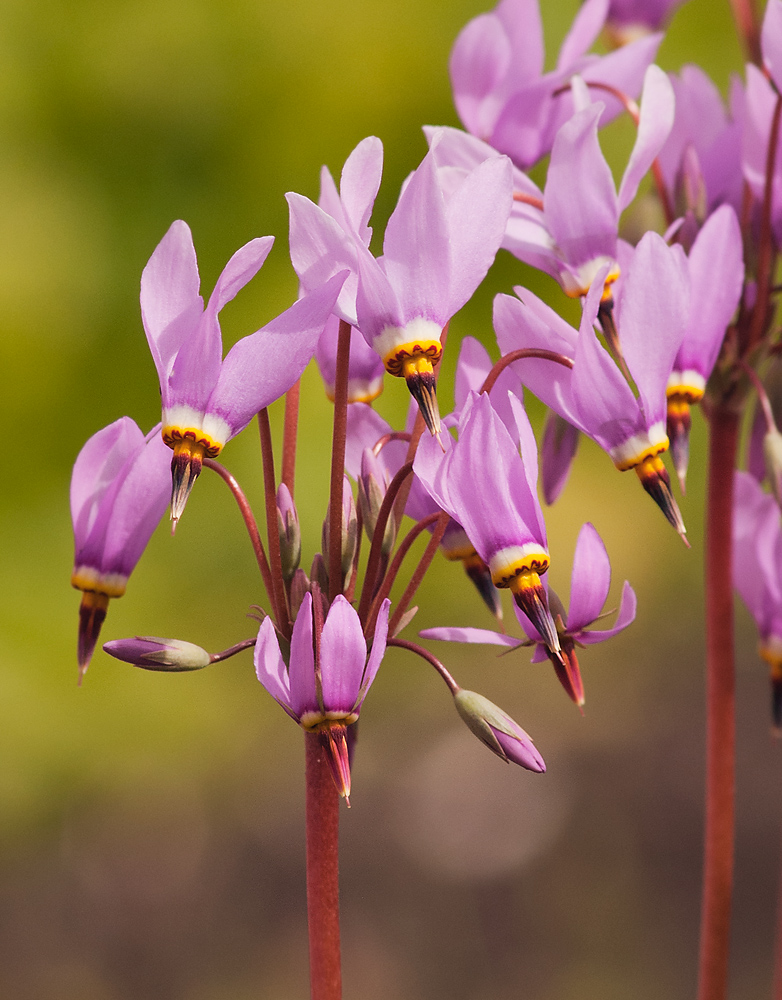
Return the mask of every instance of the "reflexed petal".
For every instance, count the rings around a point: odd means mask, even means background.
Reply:
[[[515,637],[485,629],[466,627],[438,627],[430,629],[422,630],[419,634],[421,638],[443,641],[461,642],[475,644],[487,644],[511,647],[516,647],[523,644],[523,640]]]
[[[443,194],[438,182],[436,166],[431,150],[424,158],[404,189],[387,225],[384,241],[383,268],[400,304],[404,321],[420,316],[437,321],[442,327],[448,318],[449,288],[453,262],[449,228]],[[361,282],[365,278],[362,267]]]
[[[476,338],[467,335],[462,341],[456,368],[454,391],[455,410],[460,410],[466,402],[469,392],[480,392],[483,384],[492,367],[492,363],[487,350]]]
[[[368,224],[380,184],[383,165],[383,146],[378,138],[371,136],[361,141],[351,153],[344,164],[341,177],[340,192],[345,215],[355,232],[365,246],[369,246],[372,231]]]
[[[390,604],[389,600],[385,598],[379,610],[374,632],[372,645],[362,681],[358,707],[362,704],[368,690],[376,676],[386,650]]]
[[[401,301],[379,262],[368,252],[358,254],[358,288],[356,299],[357,326],[369,345],[373,347],[373,342],[388,327],[403,327],[405,323],[405,303]]]
[[[552,235],[566,261],[576,265],[602,255],[613,256],[615,252],[618,218],[617,198],[611,171],[602,153],[597,137],[598,120],[605,105],[597,103],[578,113],[560,129],[554,141],[544,196],[545,216]]]
[[[319,712],[316,689],[313,632],[312,595],[308,591],[304,597],[294,624],[291,642],[289,677],[290,704],[293,712],[299,720],[306,712]]]
[[[594,644],[610,638],[617,634],[634,621],[636,613],[637,602],[635,592],[626,580],[623,588],[620,606],[615,625],[611,628],[606,630],[581,630],[573,633],[574,640],[585,645]]]
[[[581,528],[575,550],[571,582],[570,603],[567,620],[567,628],[571,633],[588,625],[598,618],[601,613],[610,588],[611,572],[609,558],[601,538],[591,523],[587,522]]]
[[[366,661],[367,650],[358,614],[343,595],[337,595],[329,610],[323,629],[320,646],[320,662],[324,708],[328,712],[350,712],[354,708],[360,689]]]
[[[141,279],[141,306],[142,318],[151,352],[164,390],[173,362],[184,340],[198,322],[203,310],[203,302],[199,292],[200,282],[195,251],[189,227],[181,220],[173,223],[145,267]]]
[[[541,450],[541,476],[544,499],[547,504],[553,504],[560,494],[567,480],[578,445],[580,434],[579,430],[553,410],[549,410],[545,421]]]
[[[459,116],[470,131],[483,136],[490,132],[496,112],[489,106],[484,106],[484,102],[501,83],[511,64],[512,55],[510,42],[499,18],[494,14],[484,14],[470,21],[458,35],[450,59],[449,68],[455,103]]]
[[[318,339],[333,308],[345,277],[343,272],[331,279],[321,288],[303,297],[260,330],[236,343],[224,360],[216,386],[208,401],[207,412],[226,421],[233,436],[245,427],[258,411],[283,395],[298,379],[313,356]]]
[[[564,41],[560,50],[557,63],[557,69],[565,71],[572,68],[576,63],[587,51],[596,40],[603,26],[608,12],[609,0],[587,0],[580,8]]]
[[[778,0],[768,0],[762,25],[761,42],[763,61],[770,73],[778,90],[782,89],[782,2]]]
[[[282,657],[273,623],[271,617],[266,617],[261,624],[254,650],[254,663],[258,679],[265,688],[286,711],[295,716],[291,707],[288,674]]]
[[[143,447],[144,436],[131,417],[123,417],[94,434],[83,446],[74,464],[71,481],[70,496],[71,513],[77,550],[83,545],[92,530],[101,501],[119,474],[126,461]]]
[[[636,140],[621,182],[618,197],[619,212],[623,211],[634,198],[641,180],[645,175],[670,134],[674,119],[675,98],[673,88],[667,75],[657,65],[650,65],[646,71],[641,102],[641,111]]]
[[[623,353],[628,367],[636,382],[647,425],[664,420],[666,411],[665,388],[683,337],[689,310],[689,288],[685,264],[657,233],[646,233],[637,246],[629,272],[624,278],[619,301],[617,323]]]

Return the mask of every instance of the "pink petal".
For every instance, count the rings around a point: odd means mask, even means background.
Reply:
[[[623,211],[634,198],[641,180],[650,168],[653,161],[662,148],[671,131],[674,120],[675,101],[673,88],[667,75],[655,65],[650,65],[646,71],[641,102],[641,111],[635,144],[621,182],[618,197],[619,212]]]
[[[636,615],[637,601],[635,592],[626,580],[623,588],[620,606],[615,625],[611,628],[606,630],[585,630],[574,633],[573,638],[580,643],[586,645],[594,644],[610,638],[617,634],[634,621]]]
[[[510,42],[499,18],[494,14],[484,14],[469,22],[457,37],[450,59],[449,68],[455,103],[458,113],[468,130],[480,136],[487,136],[490,132],[496,112],[486,100],[500,85],[511,63],[512,55]]]
[[[301,605],[294,624],[291,643],[289,674],[289,685],[291,710],[299,720],[307,712],[319,713],[320,709],[317,701],[313,636],[312,595],[307,592]]]
[[[266,617],[261,624],[254,650],[254,663],[257,677],[260,682],[277,702],[290,714],[295,716],[291,708],[288,674],[281,654],[277,637],[271,617]]]
[[[327,712],[351,712],[356,704],[366,663],[367,650],[358,614],[343,595],[338,595],[329,610],[323,629],[320,646],[320,662],[324,707]]]
[[[375,679],[386,650],[390,604],[390,600],[384,599],[379,610],[373,637],[373,642],[362,681],[358,707],[362,704],[368,690]]]
[[[421,638],[427,639],[478,644],[488,644],[504,646],[513,648],[523,644],[523,640],[509,635],[499,633],[489,630],[470,627],[439,627],[430,629],[422,630],[419,634]]]
[[[567,35],[561,47],[557,63],[557,69],[566,71],[575,66],[578,61],[594,43],[603,27],[608,12],[609,0],[586,0],[579,10]]]
[[[610,588],[611,572],[609,558],[601,538],[591,523],[587,522],[581,528],[575,550],[571,582],[570,603],[567,619],[567,627],[570,632],[583,628],[598,618],[601,613]]]
[[[345,162],[341,177],[340,192],[345,214],[354,231],[365,246],[369,246],[372,231],[368,224],[381,181],[383,162],[383,149],[381,141],[373,135],[360,142]]]

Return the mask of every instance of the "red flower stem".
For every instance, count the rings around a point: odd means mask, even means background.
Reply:
[[[220,475],[231,491],[237,503],[245,523],[270,602],[274,608],[274,592],[271,572],[254,515],[247,499],[233,475],[223,466],[212,459],[206,458],[202,461],[204,466],[211,469]]]
[[[286,394],[285,401],[281,481],[287,487],[292,499],[294,495],[295,479],[295,470],[300,393],[301,380],[298,380]]]
[[[749,61],[761,67],[762,63],[762,56],[760,44],[760,29],[752,0],[730,0],[731,5],[739,33],[744,43]]]
[[[436,553],[450,519],[448,515],[444,512],[439,515],[439,522],[431,537],[424,554],[416,568],[400,600],[396,605],[393,615],[389,623],[389,633],[393,635],[395,630],[413,598]]]
[[[516,361],[530,358],[534,358],[552,361],[572,369],[575,362],[570,358],[559,353],[544,349],[528,348],[515,350],[501,357],[494,365],[487,376],[481,388],[481,392],[490,392],[494,386],[499,376],[506,367]]]
[[[456,694],[459,690],[459,686],[449,672],[439,660],[427,650],[415,643],[409,641],[396,638],[389,638],[386,645],[405,649],[416,654],[435,668],[447,685],[452,694]]]
[[[776,430],[776,426],[770,401],[760,378],[753,368],[742,359],[738,359],[737,363],[752,383],[757,393],[760,406],[763,413],[768,433],[772,433]]]
[[[412,473],[412,462],[408,461],[398,471],[391,481],[382,502],[373,534],[372,542],[366,568],[358,611],[361,622],[365,624],[372,599],[377,587],[378,582],[377,578],[383,562],[382,549],[386,525],[396,498],[401,488],[407,479]]]
[[[326,751],[316,733],[305,732],[306,824],[306,870],[311,996],[312,1000],[342,1000],[339,913],[338,835],[339,831],[339,799],[326,758]]]
[[[782,96],[778,96],[772,117],[766,161],[766,170],[764,194],[761,218],[761,227],[758,245],[757,280],[757,291],[756,302],[749,331],[749,340],[745,350],[750,351],[760,342],[766,329],[770,292],[774,267],[774,252],[771,219],[773,204],[774,175],[776,155],[782,112]]]
[[[329,584],[329,604],[342,592],[343,585],[342,574],[342,508],[345,450],[347,423],[347,400],[351,327],[344,320],[340,320],[336,366],[330,490],[328,564]]]
[[[705,559],[707,676],[706,681],[707,722],[706,809],[698,1000],[725,1000],[727,994],[734,846],[735,780],[735,683],[733,617],[732,547],[733,482],[738,442],[739,415],[726,405],[716,404],[710,414],[710,431]]]
[[[389,596],[391,589],[404,559],[416,539],[423,531],[439,519],[443,515],[438,511],[426,516],[416,523],[399,546],[385,576],[382,584],[372,602],[368,617],[365,631],[367,635],[373,633],[379,607],[383,600]]]
[[[274,459],[268,409],[264,408],[258,414],[258,422],[260,435],[264,481],[265,506],[267,527],[267,535],[274,599],[276,607],[276,623],[282,634],[289,639],[291,635],[291,624],[289,618],[287,598],[282,571],[280,544],[277,510]]]

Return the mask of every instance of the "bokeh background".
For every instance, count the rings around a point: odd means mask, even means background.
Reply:
[[[279,4],[241,0],[4,0],[0,13],[0,283],[3,463],[0,629],[0,995],[25,1000],[293,1000],[307,995],[303,862],[303,752],[301,734],[259,687],[249,653],[196,675],[163,676],[135,670],[98,652],[82,689],[76,687],[75,643],[78,596],[68,585],[72,554],[67,495],[71,463],[89,434],[126,413],[146,429],[160,418],[157,383],[140,322],[137,291],[142,267],[174,218],[192,226],[206,292],[233,251],[255,235],[275,234],[278,243],[259,277],[222,314],[227,345],[289,305],[297,287],[287,256],[287,189],[316,197],[321,163],[337,174],[350,149],[368,133],[384,140],[387,166],[374,224],[381,233],[402,180],[426,152],[421,124],[457,124],[447,77],[448,52],[460,27],[486,7],[476,0],[341,0]],[[342,857],[345,996],[351,1000],[487,1000],[502,996],[539,1000],[654,1000],[694,996],[700,880],[703,756],[702,521],[705,431],[696,415],[689,493],[681,503],[694,548],[687,552],[632,476],[620,476],[597,448],[585,442],[565,494],[548,515],[553,586],[567,593],[574,540],[584,519],[595,523],[614,565],[613,604],[628,577],[640,598],[637,624],[611,643],[583,652],[588,707],[582,719],[545,664],[530,666],[524,651],[499,659],[490,648],[438,648],[460,681],[501,704],[532,733],[549,766],[544,777],[501,765],[460,724],[441,681],[418,659],[391,651],[362,715],[352,809],[343,813]],[[103,636],[172,635],[218,650],[252,634],[247,607],[264,599],[238,514],[216,476],[203,475],[174,540],[162,524],[121,600],[112,603]],[[779,854],[781,749],[770,740],[766,673],[756,657],[754,627],[738,610],[738,843],[732,996],[768,996]],[[659,55],[664,69],[698,61],[723,89],[743,62],[726,2],[692,0],[677,15]],[[329,408],[315,371],[305,375],[298,487],[306,566],[319,545],[326,495]],[[489,343],[493,294],[522,282],[573,312],[553,284],[502,253],[479,295],[454,322],[441,382],[444,411],[450,407],[456,341],[469,332]],[[420,590],[417,628],[438,624],[492,624],[460,570],[439,560]],[[252,426],[223,452],[254,503],[262,500],[258,443]],[[543,4],[549,67],[577,7],[576,0]],[[604,146],[620,171],[633,137],[630,124],[620,121],[603,132]],[[407,402],[403,384],[395,381],[377,403],[387,417],[400,420]],[[529,401],[537,428],[543,412]]]

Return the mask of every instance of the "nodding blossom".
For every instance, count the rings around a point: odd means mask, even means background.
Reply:
[[[510,589],[517,604],[534,624],[555,656],[560,654],[561,647],[541,577],[549,567],[550,559],[547,546],[545,526],[537,497],[537,456],[534,436],[521,402],[515,398],[509,398],[516,422],[522,452],[493,408],[487,393],[476,396],[472,393],[459,418],[459,440],[444,452],[430,439],[421,440],[413,468],[423,485],[443,510],[460,523],[473,546],[490,571],[495,587]]]
[[[670,447],[666,431],[666,387],[683,338],[689,311],[689,285],[684,255],[669,248],[658,234],[648,231],[637,246],[623,283],[617,306],[617,325],[622,354],[637,389],[638,397],[610,355],[599,342],[593,328],[599,309],[607,267],[603,268],[586,298],[578,332],[526,289],[516,288],[517,298],[502,294],[495,298],[494,323],[500,348],[504,355],[519,348],[540,348],[559,353],[569,360],[573,368],[547,360],[525,359],[514,363],[523,383],[553,410],[604,448],[620,471],[634,469],[641,483],[685,541],[686,530],[670,488],[670,479],[660,456]]]
[[[300,377],[314,350],[346,275],[340,274],[305,297],[253,334],[238,341],[223,360],[219,312],[259,270],[272,247],[272,236],[253,240],[234,254],[219,277],[206,309],[199,291],[200,281],[191,232],[183,221],[174,222],[146,265],[141,280],[141,311],[147,338],[159,377],[163,414],[162,439],[173,450],[171,516],[175,524],[182,513],[193,484],[200,473],[204,457],[216,458],[227,441],[244,429],[256,413],[284,394]]]
[[[584,691],[575,647],[594,644],[607,640],[622,631],[634,621],[636,612],[636,596],[631,586],[625,581],[615,625],[607,630],[595,630],[587,628],[604,616],[602,610],[609,592],[611,577],[611,567],[605,547],[598,533],[589,522],[582,526],[575,549],[570,592],[570,608],[568,612],[552,588],[548,588],[549,605],[554,616],[561,647],[561,657],[554,656],[537,629],[518,606],[514,608],[519,624],[527,636],[526,640],[484,629],[457,627],[439,627],[420,632],[422,638],[449,641],[490,644],[512,648],[534,645],[533,664],[549,658],[553,664],[558,678],[571,699],[581,708],[584,703]]]
[[[296,616],[291,639],[289,657],[283,657],[272,619],[266,616],[260,627],[254,653],[256,671],[259,681],[283,708],[305,731],[317,733],[325,748],[335,785],[340,795],[349,801],[351,782],[347,735],[347,728],[357,721],[367,692],[377,673],[386,648],[390,602],[386,599],[380,607],[369,656],[358,614],[342,595],[337,596],[324,618],[322,595],[316,590],[315,594],[306,593]]]
[[[501,244],[512,201],[511,163],[504,157],[496,157],[459,177],[455,183],[443,183],[431,151],[407,181],[386,227],[382,257],[375,259],[346,210],[340,220],[298,195],[288,194],[291,215],[291,251],[294,265],[305,289],[313,275],[321,279],[347,264],[357,276],[355,301],[339,301],[336,311],[341,318],[355,326],[382,360],[388,374],[404,378],[432,434],[440,433],[434,369],[442,354],[441,333],[454,314],[468,301],[488,271]],[[366,195],[377,188],[367,180],[362,186],[351,172],[355,185]]]
[[[146,437],[131,418],[123,417],[94,434],[84,445],[75,462],[71,480],[70,499],[75,545],[72,585],[83,592],[79,613],[78,652],[79,682],[89,665],[111,599],[124,595],[129,577],[167,508],[170,491],[170,453],[161,439],[159,424]]]
[[[449,63],[455,106],[466,130],[508,156],[522,169],[529,167],[551,150],[558,129],[574,114],[568,83],[573,74],[580,74],[588,82],[600,83],[634,98],[638,95],[646,69],[654,58],[663,35],[655,33],[602,57],[586,54],[603,28],[608,11],[608,0],[585,0],[561,48],[555,70],[543,74],[544,54],[543,35],[538,0],[502,0],[492,12],[480,15],[468,23],[456,39]],[[620,113],[624,105],[613,96],[607,96],[604,124]]]

